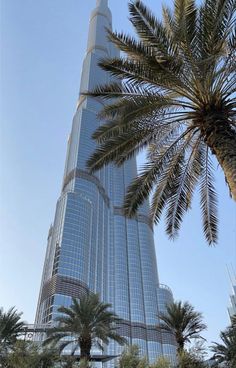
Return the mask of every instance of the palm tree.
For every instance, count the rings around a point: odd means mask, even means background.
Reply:
[[[234,314],[231,318],[231,320],[232,328],[236,328],[236,314]]]
[[[135,345],[129,345],[122,353],[119,359],[119,363],[117,367],[118,368],[149,368],[149,365],[147,359],[143,357],[140,357],[140,350],[139,346]]]
[[[211,349],[214,354],[212,358],[214,360],[219,363],[224,363],[226,367],[231,368],[235,368],[236,366],[236,325],[234,322],[234,324],[223,332],[221,332],[220,337],[222,341],[222,343],[214,343],[214,345]]]
[[[217,198],[214,182],[212,157],[215,157],[222,169],[231,194],[236,201],[236,124],[235,117],[236,97],[235,53],[236,47],[235,12],[236,4],[235,0],[205,0],[198,6],[194,0],[174,0],[174,11],[163,5],[163,22],[159,21],[144,5],[142,1],[129,1],[130,20],[136,33],[136,38],[125,34],[108,32],[108,37],[123,53],[121,57],[103,59],[99,65],[112,76],[112,82],[94,89],[84,94],[110,102],[105,104],[98,116],[107,122],[96,130],[92,137],[98,142],[98,147],[88,161],[88,168],[93,172],[112,162],[119,166],[143,149],[147,148],[147,161],[137,178],[131,183],[127,191],[124,204],[124,213],[129,217],[133,217],[142,203],[152,194],[151,210],[150,214],[154,223],[158,223],[163,210],[166,210],[166,232],[172,239],[177,236],[185,213],[190,209],[194,191],[199,184],[204,234],[209,244],[217,243]]]
[[[0,359],[4,358],[8,351],[15,343],[19,335],[23,334],[25,325],[23,321],[21,321],[21,317],[22,313],[18,313],[14,306],[6,312],[1,308],[0,309]]]
[[[155,363],[151,365],[150,364],[150,368],[173,368],[173,366],[168,359],[168,358],[163,357],[159,357]]]
[[[205,368],[207,367],[203,360],[199,357],[192,353],[187,351],[183,351],[179,356],[179,360],[178,365],[176,368]]]
[[[44,348],[42,349],[38,349],[38,354],[37,352],[38,358],[38,365],[35,366],[38,368],[52,368],[56,366],[54,365],[60,361],[60,357],[59,352],[55,349],[50,349],[52,348],[46,349],[48,348]]]
[[[160,326],[161,330],[166,331],[172,333],[175,337],[177,345],[177,351],[180,356],[183,353],[185,345],[193,339],[197,339],[202,338],[199,333],[205,329],[206,329],[206,325],[202,321],[202,314],[194,310],[194,307],[187,302],[182,303],[181,301],[177,302],[174,302],[166,306],[166,313],[162,313],[158,315],[158,316],[163,323]]]
[[[83,359],[78,362],[78,359],[75,357],[77,356],[62,355],[60,358],[61,365],[59,366],[62,368],[90,368],[89,362],[88,361]]]
[[[18,340],[15,344],[11,352],[7,355],[6,364],[6,368],[51,368],[55,367],[55,363],[60,362],[60,357],[57,351],[53,349],[43,349],[38,345],[34,343],[28,341],[22,340]]]
[[[71,352],[73,356],[78,348],[80,348],[80,355],[81,359],[89,360],[92,345],[97,345],[102,351],[103,349],[102,343],[108,344],[109,340],[113,340],[122,345],[127,341],[117,333],[117,328],[118,330],[117,324],[120,320],[114,313],[109,310],[111,305],[99,301],[98,295],[90,294],[85,296],[81,297],[80,301],[73,299],[73,302],[70,308],[61,307],[57,310],[63,314],[57,318],[59,326],[49,331],[48,336],[44,343],[45,344],[60,342],[59,349],[61,352],[71,344]]]

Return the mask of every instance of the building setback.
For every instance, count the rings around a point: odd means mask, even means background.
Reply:
[[[136,162],[135,158],[127,162],[120,169],[110,165],[95,174],[89,173],[86,168],[86,162],[96,146],[91,136],[101,123],[96,117],[97,113],[101,108],[100,102],[91,98],[80,96],[69,139],[62,191],[57,203],[54,221],[49,231],[48,240],[35,324],[52,324],[58,314],[57,310],[60,305],[70,306],[73,298],[78,298],[89,291],[99,293],[101,300],[111,303],[115,312],[122,318],[119,332],[128,339],[130,343],[139,345],[142,353],[152,361],[163,354],[174,360],[175,352],[175,343],[172,336],[157,329],[157,313],[165,310],[167,304],[174,299],[169,288],[159,284],[152,225],[148,215],[149,211],[148,202],[142,206],[135,219],[128,219],[123,216],[122,207],[126,187],[137,174]],[[119,56],[117,49],[107,40],[105,27],[112,30],[112,19],[107,0],[97,0],[97,6],[91,14],[87,50],[82,71],[80,91],[92,90],[98,84],[108,83],[110,77],[96,65],[101,58]],[[112,342],[106,353],[115,355],[120,353],[120,348]]]

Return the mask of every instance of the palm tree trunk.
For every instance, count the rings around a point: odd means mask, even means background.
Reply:
[[[229,125],[227,121],[223,120],[215,119],[214,123],[210,122],[204,127],[204,133],[206,142],[211,149],[212,153],[216,155],[217,159],[223,170],[232,195],[233,199],[236,200],[236,129]]]
[[[185,367],[184,366],[183,356],[184,354],[184,343],[182,339],[177,341],[177,359],[178,365],[177,363],[177,368],[187,368]]]
[[[179,357],[183,352],[184,350],[184,343],[180,343],[182,344],[178,343],[177,349],[177,353]]]
[[[91,339],[81,339],[80,342],[80,359],[85,359],[83,360],[89,361],[91,359],[91,355],[90,354],[92,346]]]

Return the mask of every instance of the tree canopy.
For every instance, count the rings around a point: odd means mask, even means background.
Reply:
[[[165,210],[166,231],[170,238],[175,238],[178,234],[185,213],[190,209],[195,188],[199,188],[203,227],[207,243],[212,244],[217,242],[218,217],[217,212],[217,196],[214,180],[214,156],[222,169],[231,194],[236,200],[236,131],[235,110],[236,104],[235,45],[235,14],[236,4],[235,0],[204,0],[199,6],[195,0],[174,0],[173,10],[164,5],[162,20],[157,19],[151,10],[146,7],[142,1],[129,1],[130,19],[137,37],[130,36],[122,32],[108,32],[108,37],[122,52],[122,56],[114,58],[105,58],[99,64],[101,68],[109,73],[112,78],[109,84],[97,86],[93,91],[89,91],[87,95],[102,99],[106,103],[98,115],[103,123],[92,136],[99,145],[88,161],[88,168],[93,172],[112,162],[119,166],[142,150],[146,149],[147,159],[139,174],[128,187],[124,203],[124,214],[129,217],[135,216],[141,204],[151,195],[151,206],[150,215],[154,223],[158,223]]]

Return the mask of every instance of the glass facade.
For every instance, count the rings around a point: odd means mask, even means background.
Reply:
[[[111,303],[114,311],[123,319],[120,325],[120,333],[128,338],[130,343],[138,344],[143,355],[148,356],[151,362],[163,354],[170,357],[175,355],[175,343],[171,335],[161,333],[157,328],[158,322],[157,313],[165,310],[165,305],[173,300],[171,291],[166,287],[159,286],[152,225],[148,216],[148,203],[143,205],[135,219],[126,219],[121,212],[126,187],[137,174],[136,160],[132,159],[119,168],[110,165],[93,175],[86,170],[86,162],[96,146],[90,136],[101,122],[95,117],[101,106],[99,102],[90,98],[80,97],[73,121],[72,130],[69,138],[62,192],[57,204],[55,218],[48,235],[48,243],[36,316],[36,324],[54,323],[59,305],[69,306],[73,297],[78,298],[89,291],[99,293],[102,300]],[[81,80],[81,91],[91,90],[96,84],[109,82],[109,76],[96,66],[98,60],[107,56],[117,56],[118,52],[106,37],[105,27],[111,29],[111,14],[106,0],[97,0],[97,6],[91,16],[87,52],[84,62]],[[113,343],[108,346],[106,353],[116,355],[121,349]]]
[[[232,284],[232,294],[230,296],[230,305],[228,309],[228,312],[231,319],[232,317],[236,316],[236,276],[235,279],[234,284]]]

